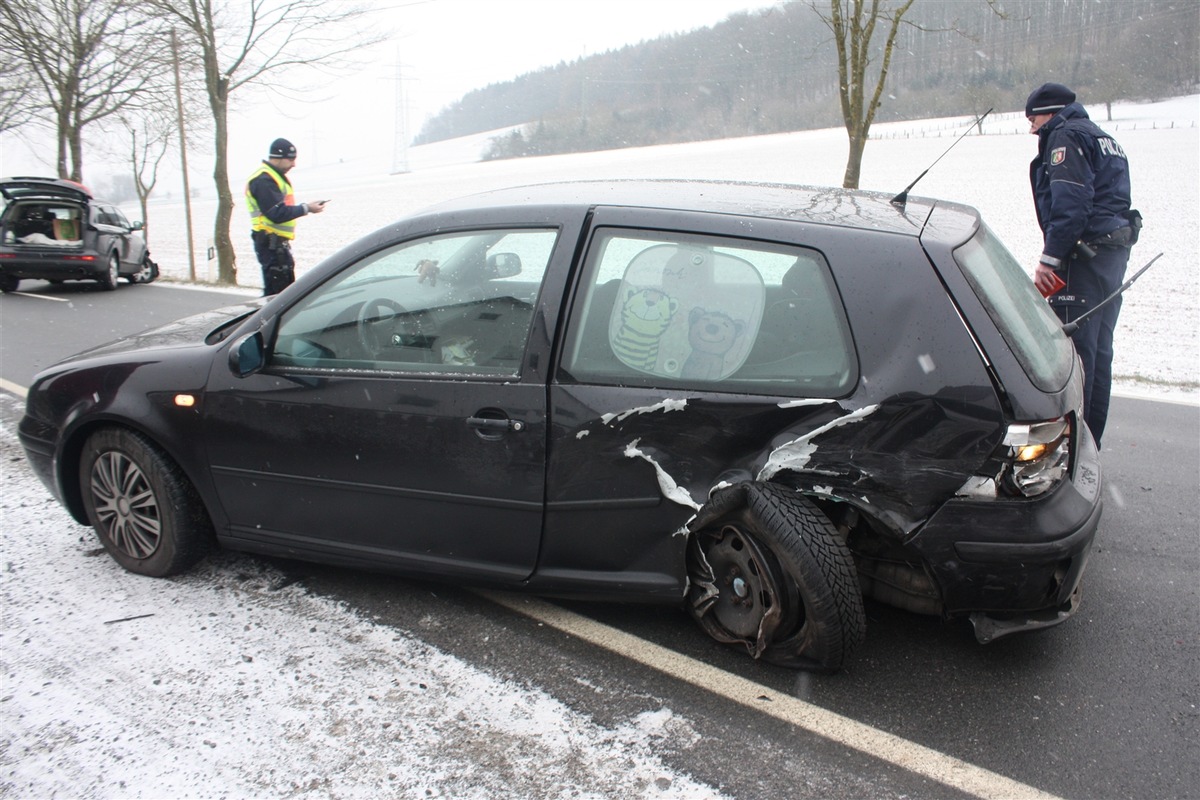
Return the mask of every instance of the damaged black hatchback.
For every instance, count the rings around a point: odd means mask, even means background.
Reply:
[[[274,299],[179,322],[86,352],[41,373],[31,389],[20,435],[32,465],[77,520],[93,525],[107,551],[128,570],[161,577],[187,568],[214,546],[562,596],[682,603],[711,637],[777,664],[827,671],[842,666],[865,635],[864,596],[920,613],[972,620],[979,641],[1062,622],[1077,609],[1081,577],[1101,511],[1098,452],[1081,418],[1081,380],[1071,344],[1017,262],[970,208],[916,197],[899,206],[876,194],[775,185],[668,181],[560,183],[497,191],[442,205],[379,230],[339,252]]]

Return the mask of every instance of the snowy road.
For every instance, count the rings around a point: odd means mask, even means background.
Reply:
[[[681,671],[705,669],[705,688],[645,669],[630,650],[609,652],[460,590],[308,565],[221,554],[184,577],[163,581],[126,574],[100,552],[92,532],[71,521],[30,474],[12,434],[21,404],[0,392],[0,751],[0,797],[305,797],[627,798],[631,797],[962,798],[964,794],[895,766],[896,752],[871,757],[809,732],[813,726],[752,707],[792,697],[961,760],[967,773],[978,767],[1066,797],[1187,797],[1200,780],[1200,738],[1196,674],[1200,629],[1195,520],[1199,515],[1196,407],[1117,399],[1105,453],[1108,503],[1079,616],[1063,627],[981,648],[963,627],[872,605],[868,641],[848,671],[818,678],[762,665],[710,642],[678,610],[576,605],[586,616],[660,646]],[[723,684],[763,687],[749,708],[728,701]]]
[[[545,693],[496,678],[395,628],[375,624],[337,603],[310,595],[261,562],[230,555],[212,559],[187,576],[161,582],[125,573],[99,549],[91,531],[74,523],[29,472],[11,429],[0,430],[4,499],[0,501],[6,534],[3,549],[0,722],[0,795],[15,797],[274,797],[298,794],[315,797],[717,797],[720,793],[664,766],[655,751],[687,747],[696,734],[667,708],[641,714],[614,728],[599,726]]]

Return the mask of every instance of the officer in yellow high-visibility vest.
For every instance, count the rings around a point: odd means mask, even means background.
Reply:
[[[262,269],[264,296],[277,294],[294,281],[294,259],[291,252],[291,243],[295,235],[295,219],[310,213],[321,213],[327,201],[296,204],[292,186],[285,176],[296,163],[296,147],[289,141],[279,137],[270,146],[269,156],[249,178],[246,185],[245,196],[251,218],[252,236],[256,255]]]

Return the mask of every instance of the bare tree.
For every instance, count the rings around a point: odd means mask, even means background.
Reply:
[[[204,81],[214,125],[214,179],[218,205],[213,235],[218,261],[218,282],[237,283],[236,258],[230,235],[233,204],[228,165],[228,112],[231,95],[241,87],[262,83],[269,76],[304,67],[335,71],[346,66],[348,56],[387,37],[384,31],[355,30],[358,23],[365,23],[370,10],[362,7],[338,4],[335,0],[144,0],[144,6],[152,8],[164,19],[181,27],[185,43],[195,49],[203,66]]]
[[[904,16],[913,6],[914,0],[829,0],[829,13],[824,13],[814,5],[817,14],[833,33],[838,59],[839,95],[842,115],[849,139],[849,152],[843,182],[843,188],[859,188],[862,157],[887,76],[897,35]],[[872,62],[880,57],[878,44],[874,42],[878,25],[885,29],[881,58],[877,72],[871,72]]]
[[[18,54],[9,50],[2,39],[0,39],[0,133],[19,127],[33,118],[34,107],[30,99],[33,90],[32,77],[22,62]]]
[[[7,59],[17,57],[36,88],[35,109],[52,117],[57,137],[57,176],[80,181],[83,176],[82,134],[86,127],[130,107],[156,79],[155,65],[162,54],[162,37],[157,35],[154,21],[139,12],[135,0],[56,0],[53,4],[35,0],[3,0],[0,4],[0,48]]]
[[[168,112],[157,112],[122,118],[127,134],[126,152],[133,182],[144,221],[143,235],[148,244],[150,224],[148,213],[148,199],[157,184],[159,167],[169,148],[174,129],[174,121]]]

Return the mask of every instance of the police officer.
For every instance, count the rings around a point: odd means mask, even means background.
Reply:
[[[1030,164],[1030,178],[1038,220],[1044,235],[1043,251],[1036,268],[1034,281],[1061,320],[1068,322],[1091,310],[1122,285],[1130,252],[1141,225],[1141,216],[1130,208],[1131,189],[1126,154],[1117,142],[1092,122],[1072,90],[1058,83],[1046,83],[1034,90],[1027,100],[1026,115],[1039,142],[1038,155]],[[1113,337],[1121,302],[1119,297],[1086,320],[1072,336],[1084,370],[1084,415],[1095,440],[1099,446],[1108,413],[1112,379]],[[1066,284],[1056,290],[1055,274]]]
[[[295,219],[309,213],[321,213],[324,209],[325,201],[296,204],[293,189],[286,176],[295,164],[297,152],[295,146],[285,138],[278,138],[270,145],[269,156],[249,178],[246,185],[245,196],[251,219],[252,235],[256,256],[262,269],[264,296],[277,294],[294,281],[294,261],[291,251],[291,243],[295,236]]]

